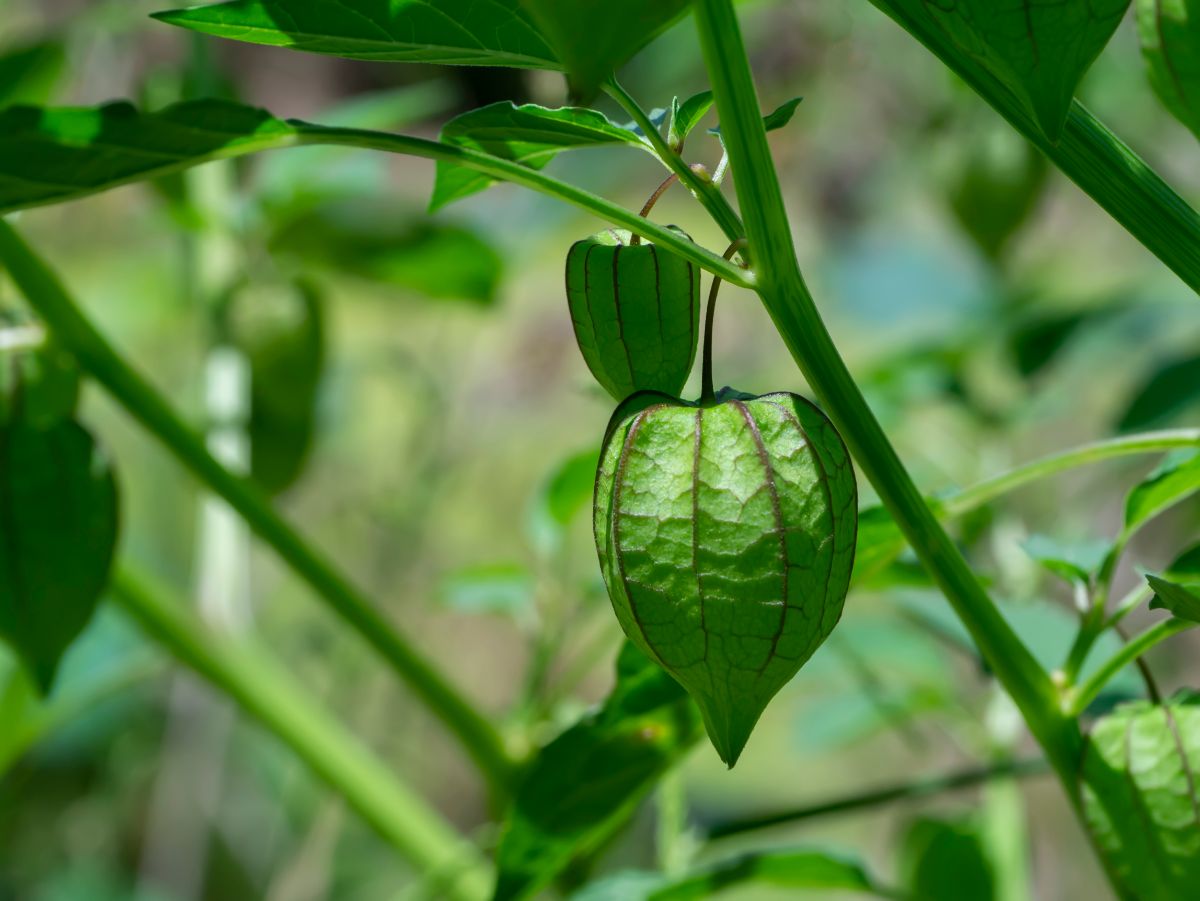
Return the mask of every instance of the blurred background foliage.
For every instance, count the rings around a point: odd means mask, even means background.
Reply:
[[[608,692],[620,636],[597,572],[587,516],[597,447],[612,408],[576,351],[561,285],[565,249],[599,224],[540,196],[501,185],[431,218],[424,213],[434,169],[423,161],[314,147],[248,160],[22,215],[22,227],[56,264],[110,338],[198,425],[205,423],[210,349],[218,341],[240,349],[254,379],[247,416],[251,470],[288,514],[479,701],[518,751],[546,743]],[[1190,292],[869,3],[746,2],[745,25],[767,110],[803,93],[795,120],[772,138],[805,271],[838,342],[918,483],[931,493],[963,486],[1050,451],[1125,431],[1197,423],[1200,412],[1200,319]],[[572,870],[561,891],[581,882],[783,844],[855,849],[885,881],[932,899],[1077,899],[1105,893],[1091,853],[1055,787],[1036,776],[704,842],[721,824],[957,768],[1025,757],[1033,751],[1008,700],[992,684],[940,596],[906,558],[853,591],[840,630],[769,709],[737,769],[727,773],[703,745],[636,815],[631,829]],[[0,650],[0,899],[365,899],[437,895],[279,746],[173,668],[115,612],[103,610],[68,657],[54,695],[44,704]],[[82,105],[129,97],[154,108],[194,96],[230,96],[291,117],[432,135],[454,114],[497,99],[563,104],[563,79],[547,73],[366,64],[195,38],[145,17],[162,5],[141,0],[0,0],[0,102]],[[495,846],[495,813],[466,759],[360,643],[332,622],[267,552],[250,547],[251,604],[237,613],[300,681],[474,840]],[[1016,628],[1048,666],[1062,663],[1076,623],[1062,566],[1119,531],[1124,494],[1155,462],[1137,457],[1076,471],[1014,494],[956,524],[957,534]],[[205,528],[198,487],[97,390],[84,386],[83,416],[115,458],[123,505],[122,552],[173,584],[195,586]],[[1200,147],[1149,93],[1129,22],[1087,77],[1081,98],[1190,198],[1200,196]],[[794,366],[752,294],[727,289],[716,336],[716,377],[747,391],[804,390]],[[666,33],[627,67],[623,81],[646,107],[707,88],[690,23]],[[662,177],[648,156],[599,149],[556,160],[555,172],[637,209]],[[1200,509],[1191,502],[1140,535],[1118,578],[1119,593],[1137,582],[1136,565],[1159,570],[1200,533]],[[1197,682],[1196,636],[1184,636],[1151,657],[1165,690]],[[725,242],[683,191],[670,191],[656,213],[714,249]],[[720,146],[697,132],[688,155],[714,168]],[[1103,707],[1142,688],[1127,672],[1097,702]],[[592,885],[587,897],[628,897],[619,881]],[[0,286],[0,307],[17,311],[16,292]]]

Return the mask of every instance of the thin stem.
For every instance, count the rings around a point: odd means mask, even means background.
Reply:
[[[996,779],[1035,776],[1050,772],[1043,758],[1029,758],[979,767],[974,767],[852,794],[787,811],[719,823],[709,830],[709,840],[722,838],[762,829],[792,824],[812,819],[864,810],[873,810],[884,804],[921,799],[989,782]]]
[[[1156,705],[1161,704],[1162,696],[1155,678],[1143,656],[1139,656],[1134,661],[1146,687],[1149,699]],[[1114,630],[1125,644],[1129,643],[1130,638],[1126,631],[1119,626],[1113,626]]]
[[[695,15],[731,161],[738,176],[736,184],[758,273],[756,288],[786,344],[858,462],[918,556],[966,626],[990,667],[1019,707],[1029,727],[1074,799],[1075,769],[1082,742],[1078,726],[1060,713],[1055,686],[992,602],[916,488],[842,360],[805,285],[794,252],[789,223],[765,133],[752,78],[732,0],[696,0]]]
[[[460,741],[495,789],[509,786],[514,770],[493,727],[396,628],[375,610],[361,592],[311,547],[277,514],[252,482],[230,472],[213,458],[197,435],[179,419],[160,394],[123,360],[82,312],[52,271],[6,222],[0,221],[0,257],[34,309],[54,334],[88,372],[194,475],[242,515],[251,527],[343,620],[368,641]]]
[[[1061,138],[1056,143],[1047,138],[1014,94],[961,49],[948,32],[938,27],[931,17],[919,14],[922,4],[911,4],[903,0],[870,0],[930,50],[1023,135],[1040,149],[1056,166],[1194,290],[1200,292],[1200,216],[1153,169],[1078,102],[1073,103]]]
[[[1050,455],[1020,466],[942,499],[941,504],[947,516],[958,516],[978,508],[1031,482],[1083,465],[1123,456],[1155,452],[1163,452],[1182,447],[1200,447],[1200,429],[1180,429],[1142,433],[1088,444]]]
[[[703,350],[701,403],[711,403],[715,401],[715,394],[713,380],[713,338],[716,304],[722,279],[714,275],[707,302],[704,343]],[[729,259],[747,245],[747,240],[742,238],[733,242],[725,251],[724,258]]]
[[[605,87],[605,91],[622,106],[646,136],[663,164],[675,173],[681,181],[705,208],[731,242],[745,236],[745,228],[740,218],[712,179],[706,179],[687,165],[680,153],[672,148],[638,102],[613,78]]]
[[[658,201],[672,184],[678,180],[678,174],[672,173],[660,184],[644,205],[639,214],[643,218],[647,218]],[[631,238],[630,245],[637,245],[641,243],[641,236],[635,232]]]
[[[123,178],[116,178],[97,186],[88,186],[57,194],[47,200],[0,206],[0,215],[21,209],[73,199],[125,184],[165,175],[218,159],[228,159],[263,151],[290,147],[323,145],[364,148],[448,162],[476,170],[498,180],[510,182],[559,199],[615,224],[629,229],[741,287],[753,287],[754,274],[732,265],[713,253],[671,230],[639,217],[635,213],[596,195],[518,163],[473,150],[415,137],[357,129],[327,127],[291,120],[286,123],[289,129],[237,140],[212,151],[183,158],[170,158],[160,166],[144,169]]]
[[[425,872],[454,872],[458,878],[445,887],[452,897],[472,901],[485,897],[491,885],[490,866],[434,811],[400,781],[332,718],[293,687],[286,673],[259,649],[227,636],[217,636],[168,592],[127,567],[116,572],[111,585],[111,597],[152,639],[232,699],[295,752],[320,778],[337,791],[379,834]]]
[[[1105,624],[1106,628],[1114,627],[1119,623],[1130,613],[1148,601],[1154,594],[1153,590],[1147,583],[1143,581],[1128,592],[1117,604],[1112,614]]]
[[[1136,660],[1157,644],[1173,636],[1196,626],[1194,622],[1171,618],[1159,622],[1133,638],[1100,667],[1088,680],[1077,688],[1068,698],[1070,714],[1074,716],[1081,715],[1101,692],[1107,683],[1128,665]]]

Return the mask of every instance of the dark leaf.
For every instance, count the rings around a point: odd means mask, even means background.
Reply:
[[[425,215],[398,212],[394,203],[382,203],[375,200],[360,200],[355,202],[323,205],[283,223],[269,241],[273,253],[290,256],[307,265],[317,265],[435,299],[456,299],[488,306],[495,301],[504,266],[499,252],[479,234],[466,228],[432,222]]]
[[[62,45],[56,42],[46,42],[9,50],[0,55],[0,108],[20,103],[29,104],[45,103],[49,100],[63,67],[64,54]]]
[[[929,818],[922,818],[915,821],[909,828],[902,845],[900,867],[904,884],[913,897],[926,901],[959,901],[969,898],[973,901],[992,901],[996,896],[995,877],[976,825],[969,821],[954,822]]]
[[[1181,583],[1170,581],[1155,575],[1147,575],[1147,580],[1156,596],[1149,605],[1151,609],[1168,609],[1175,617],[1200,624],[1200,579],[1189,583]]]
[[[627,641],[617,661],[617,683],[606,702],[542,749],[530,765],[517,792],[496,856],[499,873],[495,899],[529,898],[580,854],[596,848],[620,826],[663,774],[691,748],[703,734],[699,716],[680,685]]]
[[[612,122],[601,113],[593,110],[573,107],[550,109],[532,104],[518,106],[506,101],[493,104],[465,113],[449,121],[442,130],[440,138],[443,143],[481,151],[537,169],[543,168],[561,151],[585,147],[628,144],[650,151],[644,140],[632,131]],[[438,162],[431,209],[435,209],[484,189],[494,181],[489,176],[456,164]]]
[[[48,692],[63,654],[90,621],[106,584],[117,537],[117,496],[112,471],[88,432],[69,419],[44,430],[17,421],[0,427],[0,528],[6,540],[0,542],[0,635],[12,645],[41,689]]]
[[[1134,431],[1161,426],[1186,412],[1200,409],[1200,356],[1171,361],[1155,371],[1136,391],[1117,426],[1122,431]]]
[[[803,101],[803,97],[797,97],[786,102],[762,118],[767,132],[785,127],[791,121],[799,104]],[[721,139],[721,129],[719,125],[708,130],[709,133]]]

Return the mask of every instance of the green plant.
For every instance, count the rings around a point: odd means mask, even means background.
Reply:
[[[1172,853],[1139,857],[1147,823],[1106,808],[1119,803],[1136,810],[1157,787],[1136,783],[1118,800],[1111,772],[1122,765],[1113,736],[1136,719],[1153,753],[1172,755],[1179,783],[1199,750],[1194,733],[1159,728],[1156,717],[1191,714],[1175,701],[1164,707],[1141,656],[1198,621],[1194,551],[1113,604],[1114,575],[1134,536],[1153,518],[1200,492],[1200,436],[1194,431],[1145,433],[1054,455],[949,497],[927,498],[919,491],[829,334],[801,272],[767,133],[788,123],[798,100],[763,116],[732,0],[658,4],[436,1],[364,5],[360,11],[315,0],[239,0],[159,15],[162,21],[212,35],[357,59],[564,71],[578,103],[606,93],[634,121],[622,126],[597,109],[496,103],[456,116],[435,141],[363,126],[283,120],[229,100],[191,99],[152,113],[125,104],[73,109],[13,106],[0,110],[0,213],[59,203],[131,182],[154,180],[169,198],[182,169],[280,148],[351,147],[435,160],[434,209],[506,180],[576,206],[643,240],[613,246],[610,270],[626,301],[617,259],[668,265],[679,306],[669,317],[692,326],[638,344],[664,293],[641,289],[637,317],[625,319],[614,290],[594,295],[586,284],[589,263],[568,252],[568,290],[579,327],[579,299],[612,302],[616,340],[579,340],[592,371],[618,400],[640,388],[679,392],[696,354],[699,271],[756,293],[823,410],[789,397],[806,441],[820,433],[812,463],[784,478],[797,437],[781,434],[778,396],[714,394],[709,351],[699,406],[668,398],[650,414],[643,394],[619,408],[601,455],[596,501],[602,567],[626,632],[692,692],[720,756],[732,765],[768,701],[834,628],[850,580],[856,493],[845,450],[882,501],[862,511],[852,576],[860,585],[895,566],[907,547],[948,602],[982,662],[1015,704],[1079,820],[1094,830],[1115,891],[1128,898],[1165,899],[1179,882],[1174,829],[1190,854],[1198,827],[1172,807],[1150,830]],[[468,752],[507,814],[493,865],[304,697],[254,647],[225,643],[172,604],[166,591],[127,566],[110,579],[112,599],[168,650],[230,696],[290,747],[446,896],[527,897],[596,852],[701,736],[696,710],[675,681],[628,644],[618,660],[616,686],[604,704],[525,759],[431,659],[273,509],[266,493],[289,485],[303,464],[323,357],[320,297],[301,286],[299,327],[258,337],[238,327],[236,279],[210,292],[216,345],[243,353],[256,374],[249,428],[286,436],[280,449],[258,440],[247,476],[223,462],[91,323],[61,281],[9,223],[0,223],[0,259],[51,339],[200,481],[233,508],[338,617],[369,643]],[[1004,11],[982,0],[942,8],[915,0],[875,0],[1191,287],[1200,290],[1200,217],[1148,166],[1073,99],[1081,77],[1108,41],[1129,3],[1035,3]],[[1121,534],[1090,558],[1037,544],[1033,556],[1072,586],[1081,613],[1074,645],[1059,669],[1046,667],[1001,611],[943,524],[1033,480],[1122,454],[1175,451],[1128,496]],[[708,461],[724,484],[706,484],[713,505],[758,497],[748,540],[735,548],[735,563],[695,558],[714,548],[692,536],[695,574],[725,583],[731,605],[757,580],[764,596],[820,607],[819,623],[754,630],[754,638],[779,642],[767,652],[729,654],[688,671],[695,651],[676,642],[740,637],[737,622],[659,635],[637,620],[615,557],[628,551],[645,573],[639,588],[693,598],[670,577],[689,565],[677,535],[662,546],[621,528],[619,516],[639,516],[659,530],[697,528],[702,499],[697,437],[707,421],[730,446]],[[116,527],[111,477],[92,462],[92,440],[72,422],[60,472],[22,490],[88,482],[101,538],[80,536],[95,558],[73,584],[53,585],[50,538],[28,512],[5,530],[39,566],[41,621],[15,617],[28,586],[15,584],[15,555],[0,556],[0,628],[47,690],[59,655],[100,597]],[[648,218],[542,171],[559,152],[597,146],[637,148],[686,188],[733,245],[723,256]],[[759,855],[688,875],[646,880],[623,897],[698,897],[741,879],[898,895],[843,858],[809,851]],[[690,10],[712,88],[658,113],[646,112],[613,74],[634,52]],[[1139,5],[1155,86],[1186,123],[1197,76],[1169,61],[1200,50],[1186,4],[1174,11],[1167,33],[1151,28],[1163,11]],[[750,555],[767,537],[792,531],[794,510],[816,497],[810,557],[826,557],[825,578],[804,577],[781,590],[796,563],[789,544],[765,562]],[[1086,741],[1080,721],[1110,680],[1133,661],[1142,665],[1152,704],[1103,719]],[[978,880],[992,878],[973,824],[922,823],[910,844],[970,861]],[[1153,595],[1171,615],[1087,670],[1096,648]],[[7,418],[0,432],[6,478],[13,479],[9,457],[48,458],[40,446],[56,437]],[[683,156],[689,136],[715,104],[722,160],[711,172]],[[974,235],[994,258],[1032,206],[1024,193],[1000,226]],[[641,485],[659,506],[628,508],[620,485],[635,451],[645,459]],[[253,240],[264,245],[293,231],[306,235],[311,209],[293,207]],[[367,254],[343,265],[374,278],[404,278],[404,271]],[[760,675],[785,657],[766,682],[732,680],[712,666],[747,662]],[[929,891],[936,858],[923,857],[908,876],[913,891]],[[278,360],[305,376],[295,392],[271,385]],[[746,486],[733,484],[738,460],[759,455],[761,466]],[[1041,176],[1033,164],[1017,178],[1021,192],[1037,192]],[[648,450],[635,442],[635,425],[662,426]],[[647,371],[670,369],[662,381],[644,379],[634,355],[654,357]],[[695,508],[669,517],[690,481]],[[0,505],[46,506],[13,490]],[[726,174],[734,176],[738,211],[721,191]],[[729,528],[712,541],[733,546],[744,537]],[[466,288],[486,299],[487,272]],[[674,471],[678,485],[656,481],[655,470]],[[627,381],[609,372],[627,354]],[[332,238],[319,251],[338,255]],[[205,212],[195,196],[187,212]]]

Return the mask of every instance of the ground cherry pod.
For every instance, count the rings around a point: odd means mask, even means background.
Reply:
[[[575,243],[568,252],[566,266],[566,291],[577,342],[587,365],[599,383],[619,401],[642,389],[679,395],[692,368],[698,346],[700,273],[698,267],[684,258],[648,242],[634,243],[629,231],[610,229]],[[682,231],[672,226],[674,231],[687,237]]]
[[[795,394],[779,393],[755,397],[724,389],[707,402],[692,403],[654,392],[640,392],[619,406],[609,425],[597,474],[593,524],[600,564],[617,617],[629,638],[673,675],[697,701],[713,745],[727,765],[734,765],[766,704],[797,672],[838,623],[849,584],[857,531],[857,489],[849,455],[834,426],[815,406]]]

